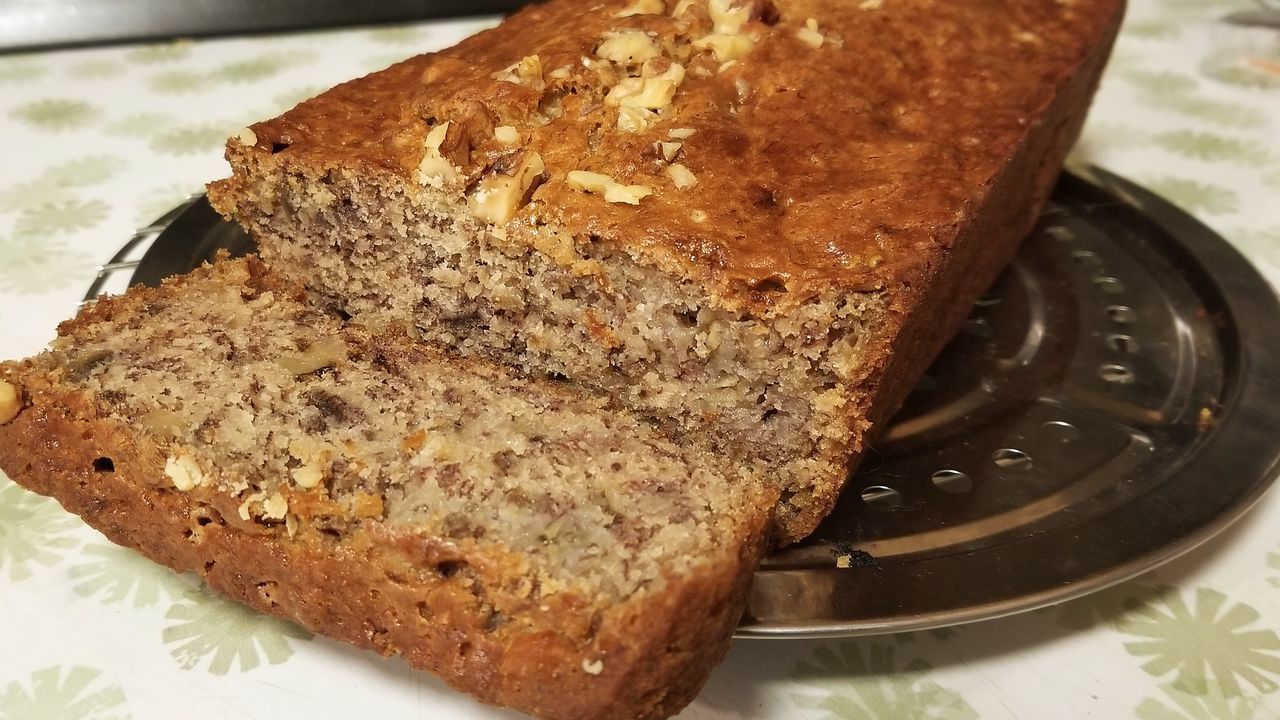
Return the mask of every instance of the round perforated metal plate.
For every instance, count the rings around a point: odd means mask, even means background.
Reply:
[[[851,481],[835,511],[810,539],[768,556],[757,574],[739,636],[776,637],[865,634],[927,628],[1009,614],[1075,597],[1149,570],[1208,539],[1246,511],[1280,470],[1280,307],[1269,285],[1228,244],[1189,216],[1123,179],[1092,169],[1087,176],[1065,174],[1037,227],[999,281],[978,302],[959,336],[944,351]],[[153,284],[226,250],[237,254],[252,250],[248,239],[198,198],[169,222],[137,266],[132,281]]]

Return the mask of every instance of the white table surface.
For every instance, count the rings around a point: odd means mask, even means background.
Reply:
[[[938,718],[1139,718],[1143,720],[1261,720],[1280,715],[1280,498],[1274,491],[1242,522],[1197,551],[1119,587],[1051,609],[940,631],[846,640],[738,641],[684,718]],[[0,56],[0,359],[39,352],[59,321],[72,315],[94,272],[135,230],[227,170],[220,151],[226,135],[331,85],[415,53],[450,44],[488,22],[460,22]],[[15,718],[419,718],[512,717],[516,714],[482,707],[402,663],[355,650],[219,600],[190,577],[178,577],[110,544],[52,502],[27,493],[0,476],[0,720]],[[1149,186],[1184,206],[1239,247],[1275,283],[1280,277],[1280,78],[1235,76],[1225,83],[1201,73],[1216,19],[1241,2],[1196,0],[1135,0],[1076,156]]]

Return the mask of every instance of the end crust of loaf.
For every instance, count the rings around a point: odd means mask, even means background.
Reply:
[[[398,654],[485,702],[513,707],[544,718],[659,718],[674,714],[695,696],[714,665],[723,657],[745,602],[745,594],[768,528],[774,496],[749,490],[735,517],[724,520],[716,551],[648,586],[594,597],[574,587],[545,593],[534,603],[520,581],[530,564],[520,553],[458,541],[433,531],[361,516],[359,508],[339,509],[306,493],[287,494],[297,525],[236,517],[233,504],[202,480],[180,481],[174,469],[175,445],[140,429],[142,425],[103,408],[123,400],[87,392],[84,384],[111,361],[53,366],[44,357],[0,365],[0,410],[10,415],[0,425],[1,467],[19,485],[54,498],[116,543],[133,548],[174,570],[197,572],[212,588],[250,606],[296,622],[310,630],[386,654]],[[60,329],[64,339],[150,311],[156,299],[178,293],[191,279],[100,301]],[[196,271],[196,279],[248,282],[244,267]]]

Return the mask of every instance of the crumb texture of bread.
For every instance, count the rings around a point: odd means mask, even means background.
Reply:
[[[407,659],[484,700],[551,718],[666,717],[688,702],[728,646],[775,501],[749,467],[728,465],[696,443],[677,445],[644,423],[562,383],[526,379],[491,363],[446,356],[410,339],[401,327],[344,320],[253,260],[225,261],[163,286],[99,301],[62,326],[49,351],[28,361],[0,366],[0,387],[18,406],[0,427],[4,469],[19,483],[53,496],[109,536],[177,569],[200,571],[215,589],[315,630]]]
[[[891,412],[1028,232],[1084,116],[1123,12],[1122,0],[897,0],[886,2],[795,0],[687,0],[646,3],[553,1],[523,10],[498,27],[439,53],[419,56],[335,88],[252,130],[253,143],[228,142],[233,176],[209,187],[216,208],[247,227],[272,265],[351,315],[395,318],[427,342],[591,389],[681,437],[697,435],[735,461],[764,462],[779,490],[778,541],[790,542],[809,534],[828,511],[875,428]]]

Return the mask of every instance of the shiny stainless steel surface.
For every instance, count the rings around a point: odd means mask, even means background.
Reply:
[[[852,481],[829,520],[805,543],[773,553],[759,570],[739,636],[774,637],[850,635],[921,629],[1001,616],[1079,596],[1139,574],[1203,542],[1245,512],[1274,479],[1280,466],[1280,309],[1272,289],[1229,245],[1191,217],[1126,181],[1096,170],[1093,184],[1069,175],[1060,182],[1051,204],[1011,267],[977,304],[959,336],[946,348]]]
[[[1092,169],[1089,180],[1065,174],[1044,216],[1010,268],[976,305],[962,332],[941,355],[852,480],[835,511],[809,540],[773,553],[759,569],[739,637],[784,637],[851,635],[920,629],[995,617],[1069,599],[1134,576],[1195,547],[1245,512],[1274,479],[1280,464],[1280,307],[1271,288],[1227,243],[1186,214],[1120,178]],[[252,248],[247,238],[198,199],[171,221],[134,271],[133,281],[151,283],[194,266],[224,248],[240,254]]]

